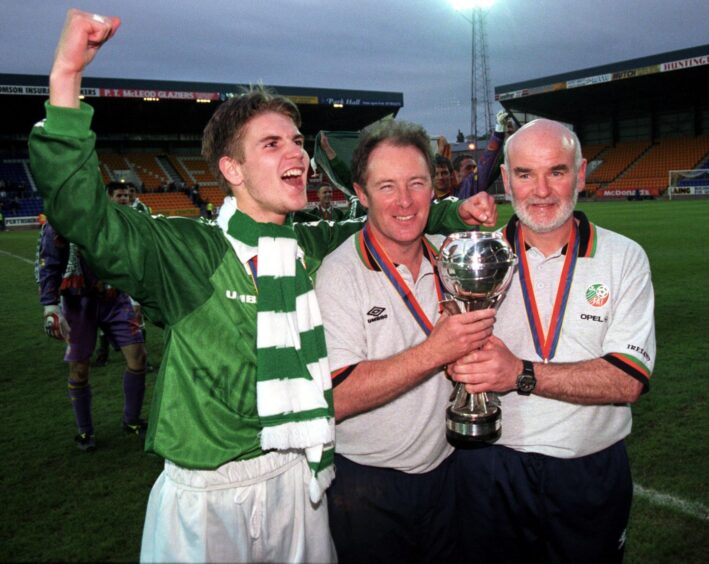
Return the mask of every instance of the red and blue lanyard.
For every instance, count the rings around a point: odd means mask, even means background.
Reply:
[[[427,336],[432,332],[433,325],[406,283],[369,228],[367,223],[359,235],[359,243],[362,250],[366,249],[397,292],[414,319]],[[425,257],[431,262],[435,280],[435,285],[439,303],[443,298],[443,289],[435,262],[437,254],[426,238],[422,237]]]
[[[551,317],[546,334],[542,326],[536,300],[527,257],[523,231],[521,227],[517,229],[516,242],[521,267],[519,270],[520,282],[530,329],[537,354],[546,363],[554,357],[561,332],[566,308],[578,255],[580,240],[576,223],[573,221],[564,263],[560,277]]]

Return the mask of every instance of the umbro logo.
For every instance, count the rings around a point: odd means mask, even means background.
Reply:
[[[236,290],[226,290],[225,294],[228,299],[233,300],[238,300],[243,303],[256,304],[257,302],[256,296],[254,295],[239,294]]]
[[[366,314],[370,317],[367,320],[368,323],[385,319],[389,316],[383,312],[386,312],[385,308],[378,306],[373,306]]]

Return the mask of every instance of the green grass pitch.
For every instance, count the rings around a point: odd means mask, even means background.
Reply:
[[[0,561],[137,561],[144,513],[149,491],[162,466],[162,460],[144,453],[137,437],[123,435],[120,425],[122,405],[122,358],[113,351],[107,368],[92,368],[93,403],[98,445],[96,453],[82,453],[73,446],[74,423],[66,392],[67,369],[62,361],[63,345],[45,336],[32,272],[37,231],[0,232],[0,326],[3,430],[0,441],[2,495]],[[709,466],[707,393],[709,377],[709,284],[709,201],[580,202],[591,221],[624,234],[639,242],[649,254],[655,290],[658,357],[649,392],[634,405],[634,431],[627,441],[637,490],[627,537],[627,563],[709,562]],[[149,360],[160,362],[162,333],[158,328],[148,327]],[[150,404],[155,375],[149,373],[146,406]],[[501,222],[512,213],[508,204],[500,207]]]

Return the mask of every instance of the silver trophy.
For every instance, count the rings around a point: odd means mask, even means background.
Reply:
[[[470,311],[495,307],[511,283],[517,259],[511,247],[499,232],[470,231],[451,234],[442,244],[438,260],[438,267],[442,284],[451,297],[442,302],[443,308],[450,314],[461,313],[461,305],[465,311]],[[501,435],[501,410],[498,395],[491,393],[468,393],[463,384],[457,383],[451,397],[451,403],[446,412],[447,437],[453,443],[477,441],[495,441]]]

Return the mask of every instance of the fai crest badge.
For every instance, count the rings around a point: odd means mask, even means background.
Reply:
[[[606,304],[609,298],[609,292],[608,287],[601,283],[597,283],[588,287],[586,291],[586,299],[591,306],[597,307],[601,307]]]

